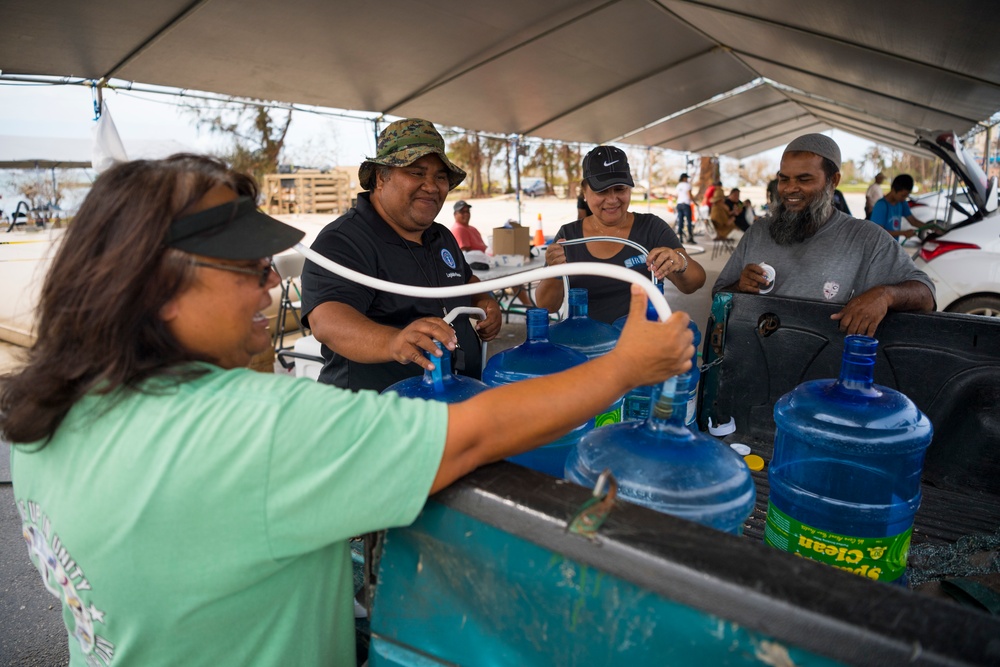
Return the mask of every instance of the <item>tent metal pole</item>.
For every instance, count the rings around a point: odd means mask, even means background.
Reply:
[[[515,195],[517,206],[517,221],[520,226],[522,223],[521,188],[520,171],[520,145],[521,135],[514,135],[513,139],[514,151],[515,183]]]

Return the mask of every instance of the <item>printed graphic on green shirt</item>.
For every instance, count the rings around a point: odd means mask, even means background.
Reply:
[[[114,657],[115,645],[95,632],[94,623],[104,623],[104,613],[91,603],[87,605],[80,597],[78,591],[92,589],[82,570],[62,544],[57,533],[51,532],[51,524],[41,507],[36,502],[20,500],[17,505],[22,521],[22,533],[27,545],[32,562],[38,570],[45,586],[62,603],[64,620],[70,635],[76,639],[89,665],[109,665]]]

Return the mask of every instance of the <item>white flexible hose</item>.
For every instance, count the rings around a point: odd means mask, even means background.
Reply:
[[[423,287],[390,282],[349,269],[312,250],[301,243],[297,243],[293,248],[311,261],[334,274],[371,288],[402,295],[423,298],[439,298],[465,296],[504,289],[543,279],[574,275],[593,275],[615,279],[639,285],[643,288],[662,322],[668,319],[671,311],[664,296],[651,281],[635,271],[624,267],[592,262],[569,263],[535,269],[490,280],[443,287]],[[662,397],[673,397],[676,392],[676,377],[670,377],[663,384]]]
[[[477,319],[482,320],[486,319],[486,314],[483,309],[475,307],[457,307],[448,312],[443,318],[446,323],[451,324],[459,315],[466,314],[473,316]]]
[[[445,315],[443,319],[449,326],[459,315],[466,314],[479,320],[484,320],[487,316],[483,309],[475,307],[463,307],[455,307]],[[484,366],[487,356],[487,341],[482,340],[481,345],[481,359]]]
[[[570,263],[534,269],[494,279],[453,286],[437,287],[422,287],[391,282],[376,278],[345,267],[314,251],[299,242],[292,248],[311,261],[334,274],[371,288],[402,295],[423,298],[438,298],[467,296],[504,289],[543,279],[574,275],[591,275],[620,280],[642,286],[662,322],[671,315],[671,310],[664,296],[651,281],[633,270],[622,267],[593,262]]]

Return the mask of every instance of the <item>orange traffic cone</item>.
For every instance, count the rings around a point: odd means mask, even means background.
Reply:
[[[534,234],[533,245],[536,247],[541,247],[545,245],[545,240],[543,231],[542,226],[542,215],[540,212],[538,215],[536,229]]]

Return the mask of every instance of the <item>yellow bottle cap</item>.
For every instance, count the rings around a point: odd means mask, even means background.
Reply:
[[[744,457],[746,463],[751,470],[756,471],[761,471],[764,467],[764,460],[759,456],[755,454],[751,454]]]

